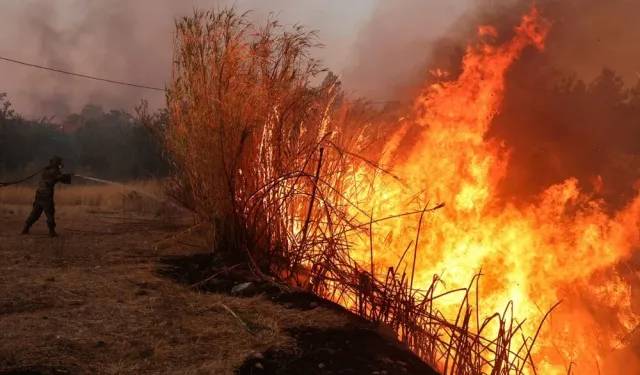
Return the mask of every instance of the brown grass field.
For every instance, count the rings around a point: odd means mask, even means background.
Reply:
[[[145,181],[126,184],[126,188],[118,185],[97,184],[73,185],[57,185],[56,190],[56,205],[81,207],[87,210],[117,211],[132,212],[140,214],[158,216],[165,213],[167,206],[162,204],[148,196],[152,195],[162,197],[162,187],[158,181]],[[0,189],[0,211],[9,211],[17,209],[28,215],[29,207],[34,199],[35,187],[15,185]]]
[[[268,349],[289,350],[302,358],[295,341],[285,332],[289,329],[304,327],[340,329],[353,324],[352,318],[345,313],[321,307],[303,310],[288,308],[262,297],[236,298],[224,294],[199,293],[156,274],[159,261],[164,256],[184,256],[204,252],[206,245],[192,235],[188,245],[181,243],[179,234],[191,225],[189,218],[158,216],[164,207],[155,207],[146,200],[135,213],[126,200],[118,200],[122,192],[109,187],[64,188],[56,192],[58,226],[61,238],[47,238],[44,217],[35,225],[30,236],[18,235],[29,208],[31,191],[23,188],[0,188],[0,374],[231,374],[250,356]],[[375,373],[371,368],[362,371],[342,367],[346,374]],[[397,373],[425,373],[403,367]],[[255,331],[247,330],[247,322],[262,329]],[[317,370],[324,374],[324,364],[318,359]],[[262,373],[252,366],[246,373]],[[295,365],[288,370],[279,373],[295,373]],[[373,364],[376,359],[372,354],[366,361]],[[339,365],[326,363],[327,369]]]

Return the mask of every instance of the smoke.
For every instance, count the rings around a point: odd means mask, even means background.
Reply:
[[[474,38],[478,24],[496,24],[505,37],[531,4],[529,0],[405,0],[401,2],[377,0],[325,1],[320,7],[315,0],[288,1],[284,0],[246,0],[237,3],[240,11],[252,9],[259,20],[264,20],[269,12],[275,12],[284,24],[298,23],[320,31],[320,40],[328,47],[315,51],[314,56],[324,59],[325,66],[342,75],[347,90],[377,101],[407,99],[423,86],[430,68],[454,69],[459,65],[464,47]],[[607,169],[602,150],[621,148],[621,142],[636,138],[627,133],[606,144],[596,131],[585,137],[585,130],[566,123],[577,122],[571,111],[559,111],[551,122],[541,123],[525,120],[541,110],[530,89],[532,78],[560,71],[590,80],[605,66],[610,67],[630,85],[638,79],[640,48],[636,48],[640,25],[631,18],[640,13],[640,3],[626,0],[537,0],[538,4],[554,23],[544,54],[527,52],[510,73],[504,114],[494,122],[493,135],[504,140],[515,149],[511,179],[505,184],[509,193],[536,192],[541,187],[570,176],[589,177]],[[234,4],[230,1],[182,0],[81,0],[66,2],[24,0],[3,4],[0,20],[6,31],[0,35],[0,55],[68,71],[161,88],[168,82],[171,68],[173,23],[175,18],[192,12],[194,7],[207,9]],[[106,108],[131,110],[141,99],[147,99],[153,109],[164,106],[164,93],[84,79],[17,65],[0,61],[0,92],[7,92],[18,113],[29,116],[56,116],[59,120],[88,103],[98,104]],[[543,160],[531,167],[540,150],[545,150]],[[618,178],[628,186],[628,178]],[[585,128],[595,129],[597,125],[589,124]]]
[[[613,212],[637,194],[636,182],[640,168],[640,148],[636,141],[640,132],[640,105],[621,104],[622,91],[637,84],[640,77],[640,24],[636,19],[640,13],[640,2],[625,0],[536,0],[536,5],[553,24],[543,53],[527,50],[508,72],[503,107],[493,122],[490,136],[505,142],[511,153],[508,173],[499,189],[502,197],[517,204],[527,203],[545,189],[570,177],[577,177],[586,192],[604,200]],[[347,83],[378,100],[409,100],[429,81],[429,69],[442,68],[457,73],[464,49],[474,39],[478,25],[494,25],[503,38],[510,38],[512,29],[532,5],[532,0],[408,1],[379,3],[370,22],[360,31]],[[604,372],[614,374],[638,373],[640,366],[640,334],[636,332],[621,339],[613,349],[605,342]],[[618,266],[613,272],[619,272],[631,295],[625,302],[636,301],[640,288],[637,271],[640,267],[640,252],[636,252],[626,267],[632,271],[622,273]],[[606,329],[607,318],[618,318],[604,302],[592,300],[589,309],[574,305],[576,311],[586,311],[597,328]],[[570,76],[575,76],[575,89],[566,93],[554,91],[554,87]],[[580,298],[573,295],[558,295],[559,299],[576,302]]]
[[[4,26],[4,34],[0,35],[0,56],[76,73],[160,88],[164,88],[170,77],[172,53],[172,36],[175,18],[192,13],[194,9],[214,9],[219,6],[236,6],[240,11],[253,10],[252,18],[264,21],[270,12],[275,12],[280,21],[288,25],[299,23],[310,29],[319,30],[321,42],[327,45],[326,49],[315,51],[314,56],[324,60],[325,65],[339,71],[344,63],[359,24],[366,20],[371,3],[367,0],[355,0],[345,7],[340,0],[324,2],[320,8],[315,0],[289,1],[283,0],[263,1],[257,0],[229,1],[183,0],[81,0],[62,2],[43,0],[25,0],[3,3],[0,15],[0,25]],[[116,85],[22,66],[0,61],[0,92],[6,92],[18,113],[29,116],[55,116],[59,119],[89,103],[98,104],[108,109],[130,109],[142,99],[148,100],[152,108],[163,107],[165,99],[163,92]]]
[[[640,50],[637,39],[640,32],[640,25],[637,21],[637,16],[640,12],[640,2],[625,0],[610,0],[606,1],[590,0],[540,0],[535,3],[543,10],[546,17],[553,21],[554,25],[546,46],[546,56],[551,66],[562,71],[574,72],[580,77],[590,80],[597,76],[604,67],[608,67],[619,73],[625,79],[634,84],[638,77],[637,73],[640,69]],[[503,1],[491,1],[492,7],[486,7],[480,14],[482,19],[499,24],[501,20],[511,20],[531,5],[530,1],[501,0]]]
[[[461,30],[451,31],[453,26],[470,8],[473,0],[434,0],[430,1],[406,0],[401,2],[379,1],[368,23],[359,31],[358,38],[354,47],[354,53],[345,74],[345,85],[362,95],[377,100],[394,100],[406,93],[402,90],[412,89],[420,85],[425,77],[423,73],[426,66],[447,62],[450,51],[444,51],[439,47],[447,44],[452,39],[461,40],[460,34],[464,34],[470,25],[463,26]]]
[[[510,161],[509,173],[502,186],[505,195],[519,198],[537,193],[548,186],[572,177],[578,178],[587,192],[599,189],[592,183],[601,177],[604,188],[601,193],[613,207],[620,207],[636,194],[635,183],[637,176],[633,171],[640,167],[637,157],[640,149],[629,140],[637,138],[639,129],[635,126],[639,114],[631,105],[622,110],[623,91],[637,84],[640,61],[640,48],[635,48],[640,30],[640,24],[633,21],[634,14],[640,14],[640,3],[623,0],[600,1],[596,0],[539,0],[536,4],[553,24],[543,53],[529,51],[516,63],[507,76],[507,88],[502,112],[494,121],[490,135],[505,141],[513,151]],[[483,7],[481,1],[477,13],[460,22],[495,24],[504,36],[531,5],[529,1],[502,0]],[[579,89],[563,93],[551,90],[565,79],[574,76]]]
[[[535,4],[553,24],[544,52],[526,51],[509,72],[503,108],[493,124],[489,136],[504,140],[513,151],[508,175],[501,187],[505,197],[520,199],[534,195],[550,185],[574,176],[587,185],[601,176],[610,198],[622,205],[634,193],[631,171],[640,169],[640,163],[632,164],[618,162],[631,154],[640,154],[640,150],[630,140],[636,139],[640,130],[633,126],[633,116],[616,106],[616,77],[600,85],[598,94],[582,100],[576,96],[561,95],[555,103],[550,98],[551,88],[568,76],[585,82],[585,90],[607,67],[621,79],[621,85],[627,88],[634,86],[640,77],[640,49],[637,42],[640,26],[634,19],[640,12],[640,3],[626,0],[536,0]],[[401,2],[378,2],[370,21],[360,30],[346,79],[347,86],[377,100],[395,100],[408,103],[431,78],[429,71],[438,68],[457,74],[466,46],[476,39],[478,25],[494,25],[503,39],[511,38],[514,27],[533,4],[532,0],[479,0],[429,1],[408,0]]]
[[[474,37],[479,24],[495,25],[505,36],[534,2],[527,0],[439,0],[430,1],[406,0],[401,2],[378,2],[370,21],[361,29],[354,49],[355,53],[351,61],[347,83],[362,93],[377,99],[398,99],[422,84],[428,77],[428,70],[434,68],[452,69],[460,62],[460,52],[455,50],[465,47]],[[535,3],[554,24],[551,34],[548,39],[543,68],[574,73],[587,80],[594,79],[605,66],[614,70],[630,83],[635,83],[640,73],[640,48],[637,48],[640,25],[636,19],[640,11],[640,2],[625,0],[537,0]]]
[[[26,1],[12,4],[8,12],[3,12],[1,22],[13,29],[12,39],[3,41],[0,47],[2,56],[72,72],[159,87],[164,87],[171,60],[171,8],[170,4],[147,10],[141,2],[126,2],[118,0],[110,2],[93,2],[92,6],[83,1],[63,3],[36,1]],[[142,98],[148,99],[154,105],[161,103],[164,93],[108,84],[2,62],[1,70],[3,77],[1,90],[6,92],[18,111],[27,115],[64,117],[88,102],[98,103],[110,108],[130,108]],[[149,13],[162,13],[166,21],[158,24]]]

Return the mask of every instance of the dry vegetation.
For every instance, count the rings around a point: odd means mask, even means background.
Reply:
[[[510,307],[486,319],[478,315],[477,278],[461,293],[459,315],[449,320],[436,309],[442,281],[435,276],[429,290],[414,290],[411,263],[402,259],[415,259],[419,248],[408,246],[398,264],[382,274],[374,272],[375,259],[357,263],[350,257],[348,233],[357,232],[369,237],[373,222],[392,218],[372,218],[358,221],[347,214],[347,207],[359,207],[353,195],[371,186],[365,183],[355,188],[357,169],[368,168],[370,176],[388,172],[378,166],[383,151],[373,146],[388,135],[377,112],[364,102],[351,100],[341,92],[337,78],[331,77],[318,86],[312,83],[323,70],[309,54],[318,45],[315,34],[297,26],[289,30],[272,19],[260,28],[232,9],[199,13],[177,21],[174,71],[167,95],[168,122],[162,123],[142,106],[137,110],[141,120],[163,144],[175,170],[167,192],[213,228],[215,248],[231,258],[249,263],[256,274],[273,282],[292,284],[346,306],[362,317],[391,326],[405,344],[426,361],[438,365],[444,375],[482,374],[521,374],[534,363],[529,354],[535,339],[527,339],[522,347],[511,347],[512,338],[523,334],[510,314]],[[340,318],[325,311],[312,315],[287,312],[255,301],[241,302],[218,296],[201,296],[196,300],[186,298],[183,289],[163,284],[140,295],[117,299],[132,274],[144,279],[151,267],[140,253],[139,263],[132,265],[123,247],[96,257],[94,265],[56,276],[57,271],[39,264],[30,265],[28,274],[4,272],[2,278],[24,278],[26,288],[42,290],[40,305],[52,310],[35,325],[20,325],[36,316],[28,312],[31,302],[19,301],[20,291],[2,289],[2,308],[18,314],[1,322],[7,329],[4,342],[18,342],[0,347],[0,354],[11,357],[21,364],[31,361],[19,352],[53,324],[65,325],[67,337],[47,338],[60,345],[110,343],[110,358],[123,357],[119,363],[102,363],[103,373],[160,371],[158,362],[146,361],[150,352],[156,358],[171,358],[176,374],[192,373],[198,360],[206,371],[230,372],[254,347],[280,345],[287,339],[278,334],[280,328],[312,319],[321,323]],[[81,206],[83,210],[131,211],[160,216],[167,206],[118,186],[85,186],[60,187],[56,197],[58,205]],[[250,337],[239,330],[233,317],[210,313],[219,302],[243,311],[269,328],[268,336]],[[0,210],[13,212],[14,205],[31,204],[32,189],[11,187],[0,189]],[[69,358],[56,351],[29,354],[59,359],[57,364],[76,366],[90,359]],[[29,239],[29,247],[68,254],[69,248]],[[143,346],[132,346],[123,326],[147,335]],[[68,308],[76,303],[88,320],[75,322],[68,314]],[[157,193],[155,182],[131,186],[140,191]],[[409,213],[421,220],[440,206]],[[85,245],[96,256],[95,241],[87,237]],[[178,342],[182,351],[168,350],[167,342]],[[87,303],[87,297],[101,290],[100,299]],[[91,358],[93,362],[108,361],[104,358]],[[126,231],[116,234],[126,241]],[[142,280],[147,286],[158,282]]]
[[[118,185],[100,184],[57,185],[55,200],[57,206],[77,206],[89,211],[109,211],[126,212],[145,215],[162,216],[176,210],[161,198],[165,195],[160,181],[146,181]],[[0,189],[0,212],[8,213],[13,212],[28,215],[29,207],[33,201],[35,193],[35,187],[20,185],[14,185]],[[160,198],[156,200],[155,196]]]
[[[441,281],[435,276],[430,290],[414,290],[412,273],[403,271],[400,263],[383,275],[373,272],[374,259],[358,264],[350,257],[347,233],[357,231],[368,236],[373,221],[389,218],[370,218],[369,222],[357,221],[347,215],[346,206],[358,207],[353,197],[342,195],[355,181],[354,172],[361,166],[369,167],[371,176],[385,172],[376,164],[382,151],[371,151],[371,146],[385,135],[374,119],[376,113],[364,103],[350,100],[341,93],[336,79],[326,80],[321,86],[313,86],[312,81],[321,71],[319,64],[309,56],[311,49],[317,46],[315,35],[299,27],[288,30],[273,20],[260,28],[247,21],[247,17],[226,9],[221,11],[200,13],[177,22],[173,78],[167,96],[169,122],[158,125],[141,107],[139,113],[163,143],[176,169],[171,193],[203,221],[214,224],[220,250],[230,250],[233,256],[247,260],[257,273],[280,282],[294,283],[318,295],[350,307],[361,316],[390,325],[407,345],[427,361],[440,364],[443,374],[519,374],[534,361],[528,356],[535,339],[528,339],[523,347],[511,347],[512,338],[523,334],[509,313],[510,307],[484,321],[471,306],[483,303],[475,299],[477,279],[461,292],[460,315],[451,322],[436,309]],[[416,215],[421,218],[439,207],[429,207]],[[407,247],[414,255],[419,249]],[[351,191],[368,188],[366,184]]]

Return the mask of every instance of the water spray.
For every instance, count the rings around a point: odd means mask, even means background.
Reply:
[[[81,175],[75,173],[74,177],[76,177],[84,179],[108,184],[121,187],[127,190],[131,190],[134,191],[134,190],[124,184],[112,181],[95,178]],[[140,193],[140,194],[159,201],[164,201],[159,197],[150,193],[149,193],[142,191],[135,190],[136,193]]]
[[[75,174],[72,176],[84,179],[107,184],[118,186],[126,190],[130,190],[155,200],[159,202],[167,203],[174,207],[184,210],[184,208],[162,198],[150,193],[136,190],[132,189],[126,185],[121,183],[77,174]],[[29,176],[20,180],[7,182],[0,182],[0,188],[18,184],[26,181],[34,177],[45,169],[41,169]]]
[[[118,186],[124,189],[133,191],[140,194],[155,200],[159,202],[166,203],[170,205],[175,208],[182,210],[187,210],[183,207],[175,204],[174,203],[150,193],[143,191],[135,190],[131,188],[124,184],[112,181],[85,176],[83,175],[75,174],[74,177],[76,177],[88,180],[107,184],[111,185]]]
[[[75,174],[74,177],[76,177],[84,179],[108,184],[121,187],[128,190],[134,190],[124,184],[112,181],[106,180]],[[136,192],[151,198],[153,198],[157,200],[161,200],[162,199],[150,193],[144,192],[140,192],[137,190],[135,190]]]
[[[171,206],[180,210],[185,211],[192,212],[185,208],[170,201],[153,194],[143,191],[132,189],[126,185],[121,183],[116,182],[82,175],[78,174],[73,174],[74,177],[76,177],[92,181],[118,186],[126,190],[128,190],[155,200],[162,203],[165,203]],[[25,178],[18,180],[14,181],[4,182],[0,181],[0,188],[9,186],[19,184],[28,180],[34,177],[46,169],[47,168],[43,168]]]

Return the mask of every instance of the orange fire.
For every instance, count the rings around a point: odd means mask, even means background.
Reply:
[[[482,270],[483,276],[480,283],[480,310],[484,316],[503,311],[509,301],[514,301],[514,318],[523,323],[526,334],[533,336],[547,311],[561,299],[565,301],[551,316],[539,335],[533,353],[538,375],[566,374],[571,362],[575,363],[580,374],[611,373],[600,368],[613,347],[624,345],[618,334],[632,331],[640,320],[632,311],[630,289],[613,270],[613,266],[630,254],[639,243],[640,196],[633,200],[625,209],[612,215],[604,211],[604,203],[581,192],[575,179],[569,179],[542,192],[535,203],[518,205],[502,202],[497,198],[497,185],[506,174],[509,152],[503,145],[484,139],[494,116],[499,111],[505,87],[505,71],[529,45],[542,50],[549,26],[535,9],[523,18],[512,39],[501,46],[493,46],[486,42],[468,48],[463,63],[463,72],[457,80],[430,85],[415,102],[413,118],[424,128],[409,150],[399,148],[399,140],[405,136],[402,130],[388,145],[384,163],[391,164],[393,172],[404,184],[386,174],[377,175],[372,182],[368,166],[357,171],[353,186],[362,186],[356,182],[367,180],[372,189],[353,191],[362,211],[353,212],[354,217],[368,211],[380,218],[423,209],[426,202],[447,204],[444,208],[427,215],[422,223],[417,256],[405,256],[409,265],[415,261],[415,289],[427,289],[436,273],[447,282],[447,289],[464,288],[476,273]],[[388,266],[395,266],[407,245],[416,235],[418,220],[414,215],[378,222],[373,227],[375,268],[382,274]],[[369,263],[370,240],[354,236],[352,255],[364,265]],[[436,303],[445,316],[456,317],[461,297],[453,294],[439,299]],[[493,38],[497,30],[484,26],[480,31],[481,38]],[[606,325],[592,306],[606,310]]]

